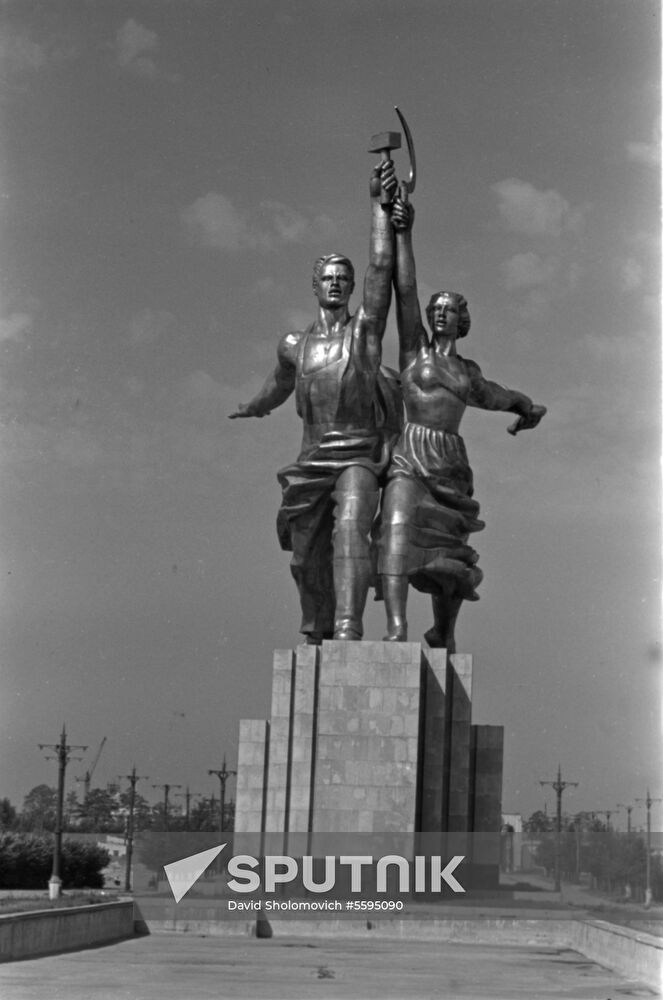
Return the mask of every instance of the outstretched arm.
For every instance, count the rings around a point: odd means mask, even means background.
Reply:
[[[302,333],[286,334],[280,341],[277,352],[277,364],[274,370],[268,377],[260,390],[248,404],[240,404],[235,412],[229,415],[230,419],[249,417],[263,417],[288,399],[295,387],[296,369],[295,357],[298,344]]]
[[[407,367],[416,355],[422,344],[427,341],[426,331],[423,325],[418,297],[415,263],[412,242],[412,227],[414,219],[414,208],[399,196],[395,199],[392,215],[392,219],[395,232],[395,258],[394,279],[397,323],[399,339],[399,366],[401,371]]]
[[[508,432],[514,435],[522,430],[536,427],[547,411],[545,406],[534,404],[530,398],[521,392],[513,390],[484,378],[479,366],[471,361],[466,361],[471,384],[468,405],[487,410],[493,410],[513,412],[519,415],[517,420],[508,427]]]

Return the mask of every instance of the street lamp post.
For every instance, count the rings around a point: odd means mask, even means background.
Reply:
[[[645,899],[644,906],[648,909],[651,905],[652,900],[651,877],[651,807],[654,802],[659,802],[663,801],[661,798],[653,799],[648,788],[645,799],[635,799],[637,803],[644,802],[646,806],[646,864],[645,877],[646,881],[645,890]]]
[[[67,745],[65,725],[62,731],[59,743],[54,745],[44,744],[38,744],[40,749],[48,749],[55,752],[55,756],[45,758],[57,760],[58,764],[58,785],[56,803],[56,815],[52,872],[49,882],[49,899],[58,899],[61,893],[62,880],[60,876],[62,840],[64,793],[66,765],[71,758],[71,750],[78,750],[85,751],[88,746]],[[83,759],[76,756],[77,760]]]

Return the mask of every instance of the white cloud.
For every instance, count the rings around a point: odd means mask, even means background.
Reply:
[[[260,206],[266,216],[268,227],[274,230],[276,236],[280,241],[288,243],[300,243],[310,238],[321,239],[331,238],[336,233],[336,228],[331,218],[325,215],[319,215],[309,219],[297,210],[277,201],[263,201]]]
[[[226,196],[218,193],[211,192],[199,198],[183,211],[182,220],[194,238],[205,246],[233,252],[256,245],[256,239],[250,229],[247,221],[238,211]]]
[[[275,279],[270,275],[265,275],[256,280],[253,287],[256,293],[262,295],[271,295],[278,291],[279,291],[279,286]]]
[[[305,217],[299,212],[282,203],[275,201],[263,201],[260,206],[265,214],[267,223],[273,227],[278,237],[284,242],[300,242],[307,232],[308,228],[308,223]]]
[[[640,229],[627,237],[627,242],[640,251],[652,256],[657,260],[659,256],[661,247],[661,235],[659,231],[651,231]]]
[[[523,323],[528,324],[542,320],[548,313],[551,305],[557,296],[567,294],[577,288],[583,273],[582,264],[573,258],[573,253],[541,255],[531,251],[514,255],[502,263],[505,289],[514,294],[516,311]]]
[[[659,121],[656,121],[653,127],[650,141],[635,141],[626,143],[627,156],[630,161],[646,166],[659,167],[661,163],[661,125]]]
[[[525,298],[518,310],[520,317],[527,323],[539,322],[547,313],[554,297],[554,290],[552,286],[547,286],[541,285],[529,289]]]
[[[503,264],[507,289],[511,290],[536,286],[546,284],[554,278],[557,272],[558,262],[555,257],[549,256],[544,258],[533,252],[515,254]]]
[[[503,220],[511,231],[534,237],[558,237],[567,232],[577,232],[582,225],[584,212],[580,209],[573,209],[567,200],[555,190],[539,191],[530,183],[512,178],[493,184],[492,189],[498,196],[498,210]]]
[[[642,296],[641,303],[644,315],[658,323],[660,326],[661,320],[661,299],[659,294],[646,294]]]
[[[164,334],[172,330],[176,322],[175,317],[169,312],[165,310],[155,310],[147,308],[134,315],[129,323],[129,335],[133,343],[138,346],[154,344],[162,338]]]
[[[65,467],[74,468],[84,468],[97,465],[102,461],[104,454],[101,446],[86,429],[71,427],[61,430],[53,442],[54,452],[57,460],[62,462]]]
[[[0,69],[6,80],[12,77],[18,78],[39,72],[50,64],[61,62],[71,59],[77,54],[75,46],[67,39],[60,37],[49,37],[37,43],[26,31],[4,28],[0,37]]]
[[[20,312],[15,312],[6,317],[0,319],[0,341],[16,340],[20,340],[23,334],[31,328],[32,324],[32,318],[29,314]]]
[[[632,257],[630,257],[617,262],[621,290],[625,292],[635,291],[642,286],[644,278],[644,269],[640,263]]]
[[[157,50],[159,45],[158,35],[130,17],[118,31],[116,36],[115,51],[117,61],[119,66],[137,75],[152,79],[157,74],[156,64],[151,54]]]
[[[324,215],[307,216],[285,204],[274,201],[263,201],[258,207],[254,215],[240,211],[226,195],[216,192],[211,192],[197,199],[182,211],[182,220],[194,239],[204,246],[235,253],[245,249],[257,249],[266,251],[285,243],[301,243],[314,240],[330,240],[335,231],[335,227],[331,219]]]
[[[545,238],[550,246],[554,246],[554,252],[542,253],[530,249],[514,254],[502,263],[505,287],[508,292],[523,293],[516,310],[525,324],[539,321],[546,315],[555,296],[567,293],[577,287],[582,276],[583,269],[575,237],[581,232],[589,205],[574,207],[556,190],[539,191],[531,183],[512,178],[493,184],[492,189],[498,197],[498,209],[504,223],[510,231],[530,240]]]
[[[5,31],[0,39],[0,64],[5,72],[13,74],[38,71],[45,65],[47,58],[45,47],[34,41],[25,33]]]
[[[145,381],[139,377],[134,375],[130,375],[125,380],[124,385],[130,397],[135,398],[142,396],[145,390]]]
[[[195,405],[206,406],[217,403],[222,395],[221,386],[208,374],[201,370],[196,370],[183,378],[180,385],[180,397],[182,401]]]
[[[650,329],[642,328],[636,328],[629,331],[627,336],[621,336],[604,333],[599,334],[591,332],[585,333],[580,337],[579,342],[596,361],[608,361],[616,363],[625,370],[633,367],[635,358],[655,359],[658,355],[659,349],[659,340],[658,333]],[[630,394],[630,405],[633,406],[635,396],[632,392],[633,387],[631,383],[623,382],[625,408]]]

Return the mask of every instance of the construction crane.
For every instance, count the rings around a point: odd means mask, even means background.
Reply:
[[[84,783],[84,801],[86,801],[90,792],[91,780],[95,769],[100,757],[101,753],[106,742],[107,738],[104,736],[99,746],[91,765],[83,777],[77,777],[76,780]]]

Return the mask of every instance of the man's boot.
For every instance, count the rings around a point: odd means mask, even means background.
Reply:
[[[408,589],[408,577],[404,574],[385,574],[381,576],[382,591],[387,617],[387,633],[384,637],[384,641],[401,642],[407,641],[407,630],[406,609]]]
[[[336,602],[336,608],[334,626],[334,640],[360,640],[363,635],[363,616],[371,574],[370,562],[368,558],[357,559],[340,557],[334,559],[334,571]]]

